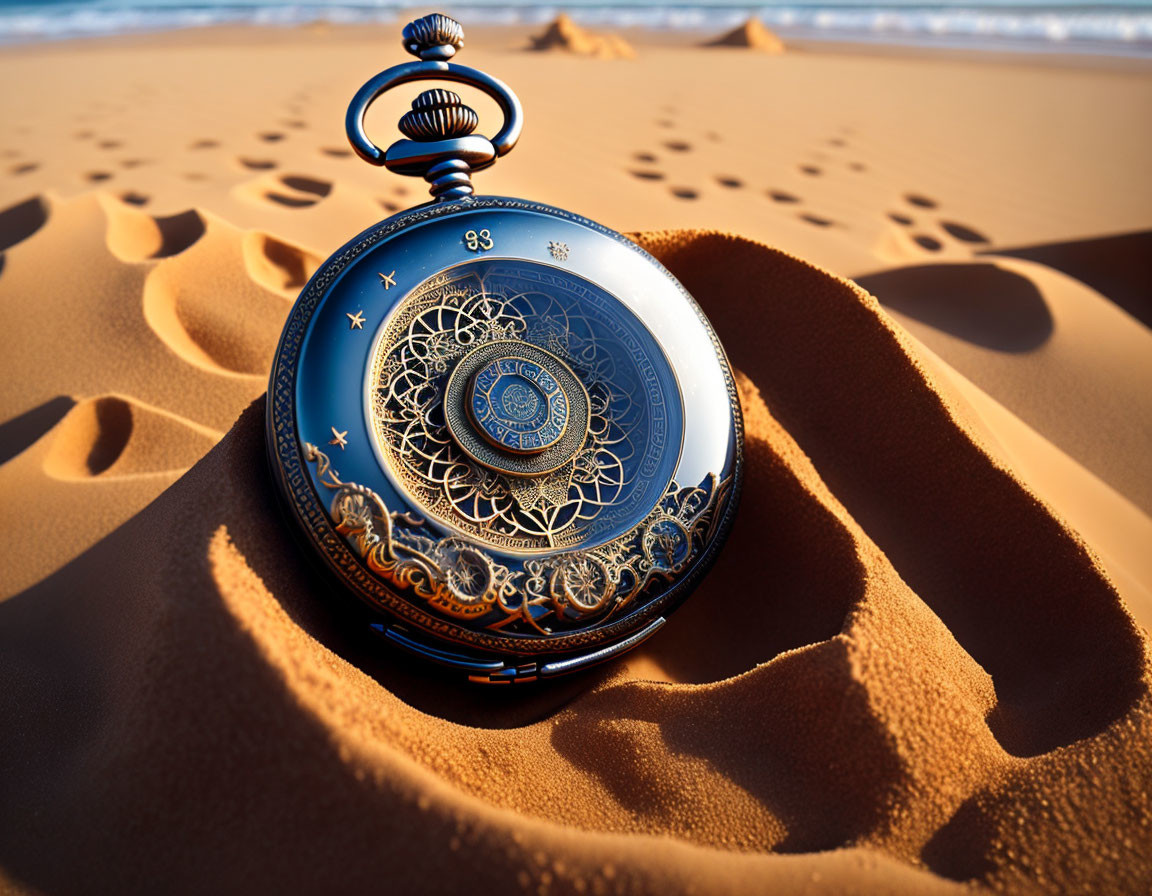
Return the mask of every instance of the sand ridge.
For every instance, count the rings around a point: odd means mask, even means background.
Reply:
[[[23,747],[9,742],[1,762],[20,771],[16,806],[36,798],[61,808],[39,822],[37,843],[66,837],[76,855],[148,854],[105,879],[119,887],[172,879],[173,844],[216,856],[210,875],[229,889],[248,868],[276,868],[285,882],[317,879],[283,850],[362,809],[331,867],[371,867],[358,837],[401,838],[411,856],[428,854],[442,837],[465,869],[494,842],[507,843],[507,865],[486,863],[480,879],[529,886],[545,879],[564,892],[588,875],[606,889],[722,891],[787,879],[791,869],[758,862],[764,850],[805,855],[808,878],[837,889],[844,845],[879,857],[878,882],[857,867],[852,879],[896,891],[945,890],[949,878],[1024,889],[1039,879],[1063,890],[1101,880],[1099,867],[1066,861],[1083,848],[1118,850],[1107,880],[1135,890],[1141,875],[1140,837],[1117,842],[1113,825],[1146,811],[1147,786],[1135,780],[1148,765],[1148,647],[1083,544],[970,439],[868,295],[771,249],[718,234],[661,233],[640,236],[683,279],[713,280],[714,291],[694,285],[737,364],[748,435],[748,491],[729,549],[695,598],[636,656],[586,679],[516,698],[467,693],[350,632],[320,577],[297,552],[266,487],[260,401],[188,475],[99,545],[5,606],[6,716],[37,722],[50,692],[106,709],[94,718],[59,716],[63,744],[90,737],[75,725],[96,723],[108,745],[69,770],[53,762],[36,774]],[[769,271],[809,301],[772,304],[762,321],[775,346],[792,345],[787,376],[728,300],[727,278],[748,282]],[[4,862],[17,877],[51,887],[68,885],[18,828],[6,823]],[[178,816],[160,810],[143,842],[74,828],[88,799],[118,808],[106,831],[120,831],[139,813],[178,803]],[[814,316],[840,319],[843,340],[870,345],[831,370],[817,340],[797,341]],[[637,845],[653,833],[712,850],[672,863]],[[914,451],[901,426],[941,445],[977,484],[935,463],[936,450]],[[905,386],[886,402],[849,412],[874,379]],[[63,595],[74,595],[65,623],[54,632],[43,625]],[[820,407],[842,424],[833,428],[797,408]],[[419,865],[393,870],[394,879],[414,886]],[[228,817],[261,820],[247,836]],[[287,808],[300,798],[313,807],[303,816]],[[866,456],[891,480],[860,466]],[[537,865],[520,848],[549,856]]]
[[[261,394],[279,330],[296,292],[327,253],[385,214],[420,201],[420,186],[368,169],[341,144],[342,103],[363,78],[393,60],[375,40],[334,29],[293,33],[218,32],[7,53],[0,68],[40,90],[0,100],[11,122],[0,185],[0,527],[8,560],[0,574],[0,707],[18,736],[0,737],[0,868],[16,891],[319,889],[333,886],[571,892],[950,892],[962,889],[1142,892],[1150,881],[1149,642],[1131,616],[1152,621],[1152,574],[1146,558],[1149,340],[1141,299],[1145,181],[1135,172],[1149,131],[1118,114],[1101,96],[1132,104],[1152,91],[1144,78],[1114,73],[786,53],[778,56],[642,45],[626,66],[523,50],[525,33],[470,40],[467,61],[510,80],[529,106],[531,127],[512,159],[477,177],[485,191],[548,200],[626,229],[682,279],[715,324],[736,368],[748,435],[746,496],[717,569],[658,637],[622,662],[543,690],[480,693],[381,648],[301,553],[280,515],[264,468]],[[1034,144],[1038,127],[1084,170],[1075,182]],[[646,111],[602,100],[634,88],[657,94]],[[86,66],[86,89],[55,79],[64,59]],[[597,121],[596,138],[570,149],[583,121]],[[936,139],[943,118],[955,119],[948,146]],[[391,106],[369,121],[383,136]],[[924,120],[897,122],[911,105]]]

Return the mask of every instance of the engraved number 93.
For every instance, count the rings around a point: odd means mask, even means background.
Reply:
[[[464,242],[467,249],[474,252],[490,250],[494,247],[494,242],[488,229],[483,229],[479,231],[473,230],[467,231],[464,236]]]

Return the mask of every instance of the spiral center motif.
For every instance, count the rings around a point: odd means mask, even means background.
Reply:
[[[443,409],[448,431],[459,447],[470,457],[488,469],[516,476],[532,477],[545,475],[570,462],[586,441],[590,419],[588,394],[572,370],[557,357],[535,345],[517,340],[501,340],[483,344],[459,359],[445,387]]]
[[[467,405],[470,418],[482,436],[495,446],[516,453],[537,453],[555,444],[564,434],[569,419],[569,400],[558,379],[540,364],[526,358],[511,355],[493,360],[475,374],[470,384]]]
[[[540,401],[529,387],[516,383],[505,389],[501,401],[501,405],[506,414],[519,421],[531,419],[537,415],[540,407]]]
[[[549,266],[512,259],[484,259],[456,266],[424,282],[399,304],[380,333],[370,373],[373,434],[385,473],[428,516],[488,545],[510,550],[555,549],[595,546],[625,533],[660,501],[679,456],[684,421],[677,382],[660,347],[641,323],[618,299],[581,277]],[[586,601],[575,570],[571,571],[572,607]]]

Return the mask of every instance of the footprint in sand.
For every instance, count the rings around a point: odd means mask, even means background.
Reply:
[[[4,251],[16,244],[25,240],[39,230],[47,221],[50,207],[42,197],[36,196],[0,211],[0,252]]]
[[[717,183],[724,187],[731,189],[738,189],[743,188],[744,182],[739,178],[727,175],[718,175],[716,178]]]
[[[308,176],[296,174],[290,174],[277,177],[263,177],[242,185],[238,189],[240,194],[252,200],[267,202],[283,207],[297,209],[311,207],[329,195],[333,186],[331,182]]]
[[[991,242],[986,236],[974,229],[965,225],[954,222],[941,220],[939,223],[941,228],[951,236],[959,241],[967,243],[982,244]]]
[[[823,169],[818,166],[812,165],[800,165],[799,170],[804,174],[810,176],[821,176],[823,173]]]
[[[637,152],[633,154],[633,160],[643,163],[654,163],[658,161],[658,157],[654,154],[649,152]]]
[[[35,163],[24,163],[13,166],[9,169],[9,173],[13,175],[21,175],[33,172],[39,168],[39,164]]]
[[[629,173],[634,177],[642,180],[655,181],[659,181],[665,179],[665,173],[655,170],[630,170]]]
[[[104,206],[108,221],[107,245],[114,255],[123,261],[140,262],[174,256],[188,249],[204,236],[207,224],[199,213],[192,209],[169,216],[152,216],[131,207],[134,203],[125,204],[110,199]]]
[[[794,204],[800,202],[800,198],[793,194],[785,191],[772,189],[765,194],[774,202],[785,204]]]
[[[274,132],[264,132],[257,135],[262,141],[272,143],[282,141],[285,137],[284,133]]]
[[[150,197],[144,194],[133,191],[128,191],[119,195],[119,197],[124,203],[135,206],[144,206],[150,201]]]
[[[133,430],[132,409],[126,401],[113,395],[86,400],[70,410],[57,427],[51,448],[44,462],[45,471],[54,477],[64,479],[87,478],[101,475],[107,471],[120,459],[128,445]]]
[[[294,293],[303,286],[320,265],[321,258],[300,248],[263,233],[251,232],[244,235],[242,249],[245,266],[251,278],[256,282],[275,292]]]
[[[129,170],[137,168],[142,165],[147,164],[148,160],[136,158],[130,158],[121,161],[120,163],[121,167]]]
[[[668,141],[663,144],[665,148],[671,151],[681,153],[690,151],[692,149],[692,145],[686,141],[678,140],[674,140],[672,141]]]
[[[313,195],[319,198],[328,197],[333,185],[327,181],[300,175],[283,175],[280,180],[284,185],[292,189]]]
[[[301,208],[313,205],[329,195],[333,185],[326,181],[302,175],[285,175],[279,178],[281,185],[295,192],[294,194],[286,194],[274,191],[265,192],[265,198],[282,205],[294,208]]]
[[[973,227],[953,221],[941,219],[935,223],[946,236],[959,243],[971,245],[983,245],[991,242],[987,236]],[[923,232],[911,233],[911,239],[914,244],[925,251],[935,253],[943,251],[946,247],[946,241],[939,236]],[[930,210],[939,210],[940,203],[936,200],[918,193],[906,193],[903,198],[906,203],[919,209]],[[909,228],[915,226],[916,222],[912,216],[903,212],[889,211],[887,215],[888,219],[902,227]]]
[[[698,198],[699,194],[697,190],[689,187],[671,187],[670,191],[673,196],[679,199],[688,200],[694,200]]]
[[[286,127],[299,130],[308,128],[307,122],[301,119],[290,119],[280,122]]]
[[[320,152],[325,155],[336,158],[347,158],[353,155],[351,150],[339,147],[321,147]]]
[[[44,472],[56,479],[70,480],[135,475],[181,470],[191,466],[216,443],[218,434],[192,421],[119,395],[102,395],[84,400],[67,409],[52,431],[51,443],[43,463]],[[61,399],[56,399],[55,412],[64,406]]]
[[[825,228],[834,226],[835,222],[827,218],[813,214],[805,214],[799,215],[800,220],[818,227]]]
[[[932,199],[916,193],[909,193],[904,196],[905,201],[909,204],[916,207],[926,209],[934,209],[938,207],[938,203]]]
[[[97,144],[100,149],[116,149],[122,147],[122,142],[115,140],[103,140]]]
[[[241,166],[247,169],[261,171],[275,169],[279,163],[271,159],[256,159],[244,157],[240,157],[236,160]]]
[[[226,372],[260,378],[266,377],[291,300],[319,261],[281,241],[257,235],[240,235],[223,224],[185,254],[162,262],[146,278],[143,293],[143,309],[148,326],[184,361],[214,373]],[[239,250],[250,276],[233,278],[228,303],[220,303],[219,288],[207,278],[196,279],[204,264],[212,265],[217,252],[226,245],[230,254]]]
[[[89,182],[96,183],[107,181],[113,177],[112,173],[104,171],[95,171],[85,174],[86,178]]]
[[[219,147],[220,143],[216,140],[212,139],[202,139],[196,141],[189,146],[189,149],[198,150],[210,149]]]

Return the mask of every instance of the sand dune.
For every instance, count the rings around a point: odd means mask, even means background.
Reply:
[[[745,48],[768,53],[782,53],[786,50],[783,41],[757,18],[750,18],[745,23],[713,40],[704,44],[705,46]]]
[[[561,51],[581,56],[589,56],[601,59],[629,59],[635,57],[635,51],[623,38],[613,34],[596,34],[576,24],[566,14],[560,14],[541,34],[531,38],[531,48],[538,51]]]
[[[0,76],[38,88],[0,96],[9,131],[0,147],[0,535],[0,715],[0,882],[14,892],[89,892],[365,889],[587,892],[1146,892],[1152,880],[1149,639],[1139,626],[1152,624],[1150,340],[1146,302],[1150,124],[1130,114],[1152,98],[1148,77],[1122,70],[792,53],[771,57],[646,44],[632,66],[598,66],[562,53],[522,53],[526,31],[470,35],[465,60],[513,83],[530,113],[521,147],[477,182],[484,191],[550,200],[630,231],[701,300],[736,366],[748,433],[746,493],[730,544],[700,590],[652,641],[624,661],[544,690],[479,692],[384,649],[297,547],[266,480],[260,394],[289,303],[326,254],[386,213],[422,201],[422,187],[359,164],[341,141],[344,101],[381,64],[378,35],[332,30],[220,31],[4,51]],[[86,72],[85,84],[53,76],[64,57]],[[556,39],[574,52],[584,36],[566,25]],[[389,100],[369,128],[387,141]]]

